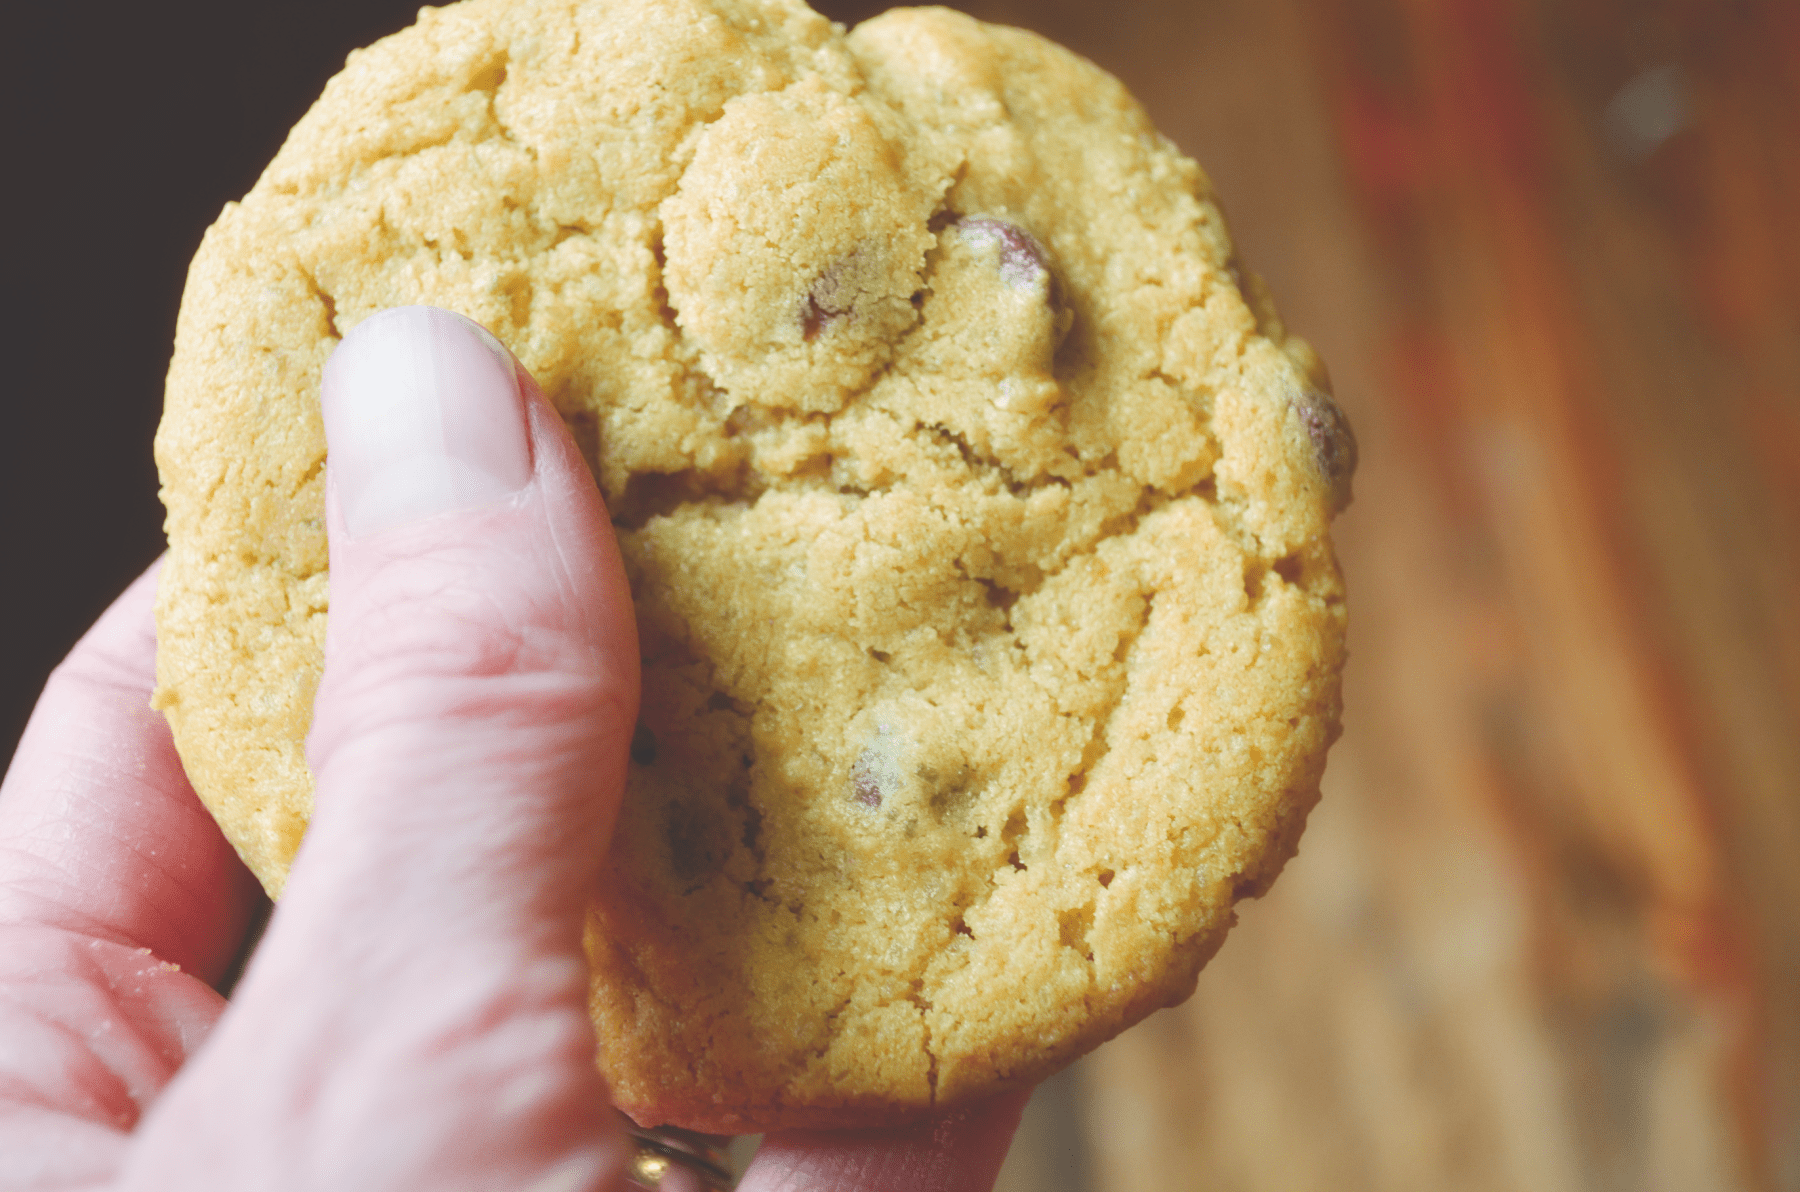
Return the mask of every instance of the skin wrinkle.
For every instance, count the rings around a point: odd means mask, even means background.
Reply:
[[[64,1063],[59,1073],[65,1092],[71,1088],[85,1098],[80,1105],[69,1107],[57,1092],[34,1085],[21,1077],[0,1077],[10,1088],[0,1093],[0,1098],[76,1117],[111,1130],[122,1131],[130,1129],[138,1119],[139,1107],[126,1091],[126,1083],[119,1073],[95,1062],[88,1048],[93,1032],[78,1031],[66,1023],[47,1016],[8,989],[0,988],[0,1005],[14,1012],[8,1029],[22,1031],[21,1021],[29,1020],[42,1036],[64,1044],[62,1053],[90,1060],[89,1064]]]
[[[68,895],[81,891],[85,886],[68,868],[56,865],[24,848],[0,849],[0,873],[11,865],[30,865],[47,869],[49,873],[10,875],[0,880],[0,921],[21,924],[38,922],[128,947],[135,946],[135,941],[127,935],[114,929],[101,917],[68,910]]]
[[[354,847],[359,856],[358,871],[399,905],[416,906],[437,935],[440,929],[452,943],[461,931],[447,922],[439,929],[430,908],[438,904],[442,917],[462,916],[465,927],[484,927],[498,915],[511,931],[530,923],[533,909],[552,877],[571,862],[566,860],[546,869],[562,842],[516,823],[519,812],[531,808],[485,807],[450,813],[429,809],[423,812],[373,813],[358,806],[358,788],[378,786],[389,773],[399,780],[456,782],[481,777],[447,759],[438,772],[382,763],[387,747],[374,746],[334,761],[337,770],[321,771],[321,782],[338,781],[337,773],[363,774],[375,779],[337,788],[351,796],[345,804],[326,805],[319,818],[320,828],[333,832],[333,844],[352,838],[339,848]],[[442,893],[466,888],[472,880],[506,874],[518,875],[520,898],[530,898],[526,905],[501,910]],[[533,780],[560,781],[561,773],[539,774],[493,761],[486,768],[507,785],[529,790]],[[414,878],[402,889],[380,879],[398,858],[414,857]],[[473,852],[445,851],[444,838],[483,843]],[[359,847],[356,838],[378,833],[378,842]],[[555,901],[559,918],[575,909]]]
[[[374,1069],[431,1071],[442,1068],[515,1069],[521,1075],[564,1070],[562,1065],[544,1063],[554,1054],[564,1053],[585,1062],[592,1053],[592,1030],[583,1017],[570,1013],[570,995],[585,992],[585,979],[567,966],[563,980],[554,984],[539,982],[542,988],[521,987],[520,973],[528,979],[536,961],[522,960],[515,966],[494,966],[493,974],[480,988],[460,989],[452,985],[438,1003],[419,1007],[404,1025],[382,1030],[373,1042],[364,1042],[357,1061]],[[535,1047],[519,1047],[517,1037],[538,1037]],[[575,1038],[583,1041],[580,1046],[570,1046]]]
[[[94,1057],[91,1046],[100,1032],[81,1030],[64,1021],[31,1012],[35,1008],[14,1002],[12,1007],[19,1012],[11,1026],[15,1029],[27,1029],[18,1020],[29,1020],[39,1037],[53,1039],[60,1043],[58,1058],[64,1060],[59,1089],[32,1090],[18,1082],[21,1091],[36,1093],[28,1101],[22,1096],[18,1102],[74,1117],[98,1127],[124,1134],[135,1127],[146,1104],[131,1092],[128,1081],[119,1071]],[[81,1103],[71,1107],[66,1101],[71,1094],[81,1098]]]
[[[593,689],[592,704],[618,707],[626,701],[605,680],[579,674],[573,660],[562,656],[580,639],[530,623],[540,618],[511,616],[506,602],[478,591],[447,593],[436,599],[444,622],[422,630],[407,612],[408,598],[399,598],[392,609],[376,611],[362,632],[340,646],[343,656],[355,663],[353,692],[379,690],[398,680],[428,687],[433,677],[482,679],[503,677],[510,687],[529,679]],[[437,713],[456,715],[454,707],[440,707]],[[413,718],[396,708],[395,717]]]
[[[186,924],[209,918],[220,899],[197,884],[219,875],[220,844],[200,851],[183,845],[180,832],[162,829],[162,823],[210,828],[209,820],[196,805],[171,800],[162,788],[171,781],[186,790],[161,719],[147,709],[149,689],[142,664],[132,670],[128,650],[148,656],[153,647],[146,607],[139,623],[125,623],[110,613],[57,670],[36,711],[28,740],[117,723],[124,731],[77,736],[54,765],[34,764],[36,752],[23,746],[7,781],[8,797],[0,801],[0,855],[11,863],[0,867],[0,918],[16,922],[43,921],[130,947],[159,944],[185,966],[210,978],[230,959],[223,948],[198,946]],[[100,859],[108,873],[130,872],[130,880],[141,893],[134,916],[81,873]],[[148,582],[142,579],[132,590],[140,606],[148,603]],[[130,810],[124,817],[100,798],[99,791]],[[131,825],[156,825],[150,837],[141,836]],[[75,715],[80,703],[92,704],[98,711]]]
[[[132,949],[51,928],[13,928],[7,950],[15,960],[33,946],[60,967],[34,973],[11,971],[0,993],[42,1030],[48,1029],[68,1039],[71,1061],[58,1066],[61,1080],[71,1077],[90,1095],[89,1109],[74,1109],[79,1114],[123,1129],[130,1128],[186,1054],[189,1023],[184,1012],[158,1022],[158,1008],[183,1003],[210,1023],[223,1003],[193,977],[169,971],[143,949]],[[19,992],[41,987],[51,1000],[20,999]]]

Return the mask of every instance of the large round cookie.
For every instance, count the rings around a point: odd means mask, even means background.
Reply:
[[[159,696],[197,789],[268,889],[278,893],[310,810],[304,749],[328,606],[318,379],[337,337],[377,309],[431,302],[479,319],[514,350],[573,426],[613,511],[637,602],[645,672],[642,715],[607,891],[589,919],[594,1014],[617,1101],[638,1119],[724,1132],[877,1122],[1037,1079],[1155,1009],[1186,997],[1244,897],[1261,892],[1293,850],[1338,723],[1345,612],[1327,524],[1347,497],[1354,447],[1316,360],[1242,274],[1203,174],[1160,136],[1115,79],[1037,37],[936,10],[894,12],[848,32],[784,0],[470,0],[352,57],[244,201],[227,207],[194,261],[180,318],[158,448],[171,545],[160,597]]]

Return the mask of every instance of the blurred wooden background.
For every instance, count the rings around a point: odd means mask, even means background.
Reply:
[[[1252,905],[1188,1005],[1155,1016],[1040,1093],[1003,1180],[1003,1190],[1800,1190],[1800,4],[1686,0],[978,0],[968,12],[1045,32],[1119,74],[1215,181],[1248,263],[1266,276],[1288,321],[1326,356],[1364,449],[1355,505],[1339,526],[1353,610],[1347,724],[1300,855],[1265,901]]]

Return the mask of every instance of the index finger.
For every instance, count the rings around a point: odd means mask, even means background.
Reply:
[[[216,981],[234,957],[259,892],[257,885],[207,813],[186,779],[164,718],[149,707],[156,655],[152,608],[160,560],[129,586],[49,677],[0,789],[0,922],[42,924],[152,952],[209,981]]]

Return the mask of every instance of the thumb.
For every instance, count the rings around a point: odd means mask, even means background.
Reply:
[[[621,793],[637,694],[637,656],[630,598],[603,505],[566,431],[525,370],[477,324],[440,310],[415,306],[379,313],[355,328],[330,357],[324,379],[331,587],[325,659],[307,751],[316,786],[314,815],[268,935],[208,1049],[172,1087],[150,1123],[164,1156],[206,1154],[203,1186],[388,1188],[601,1187],[618,1171],[622,1148],[595,1061],[580,930]]]
[[[331,593],[325,660],[307,752],[317,789],[314,820],[294,880],[377,882],[391,898],[421,898],[460,935],[478,927],[512,938],[547,925],[564,934],[585,908],[621,791],[637,698],[637,654],[630,598],[605,510],[566,430],[527,374],[492,336],[469,320],[427,306],[384,311],[355,328],[325,369],[322,400],[327,431]]]

